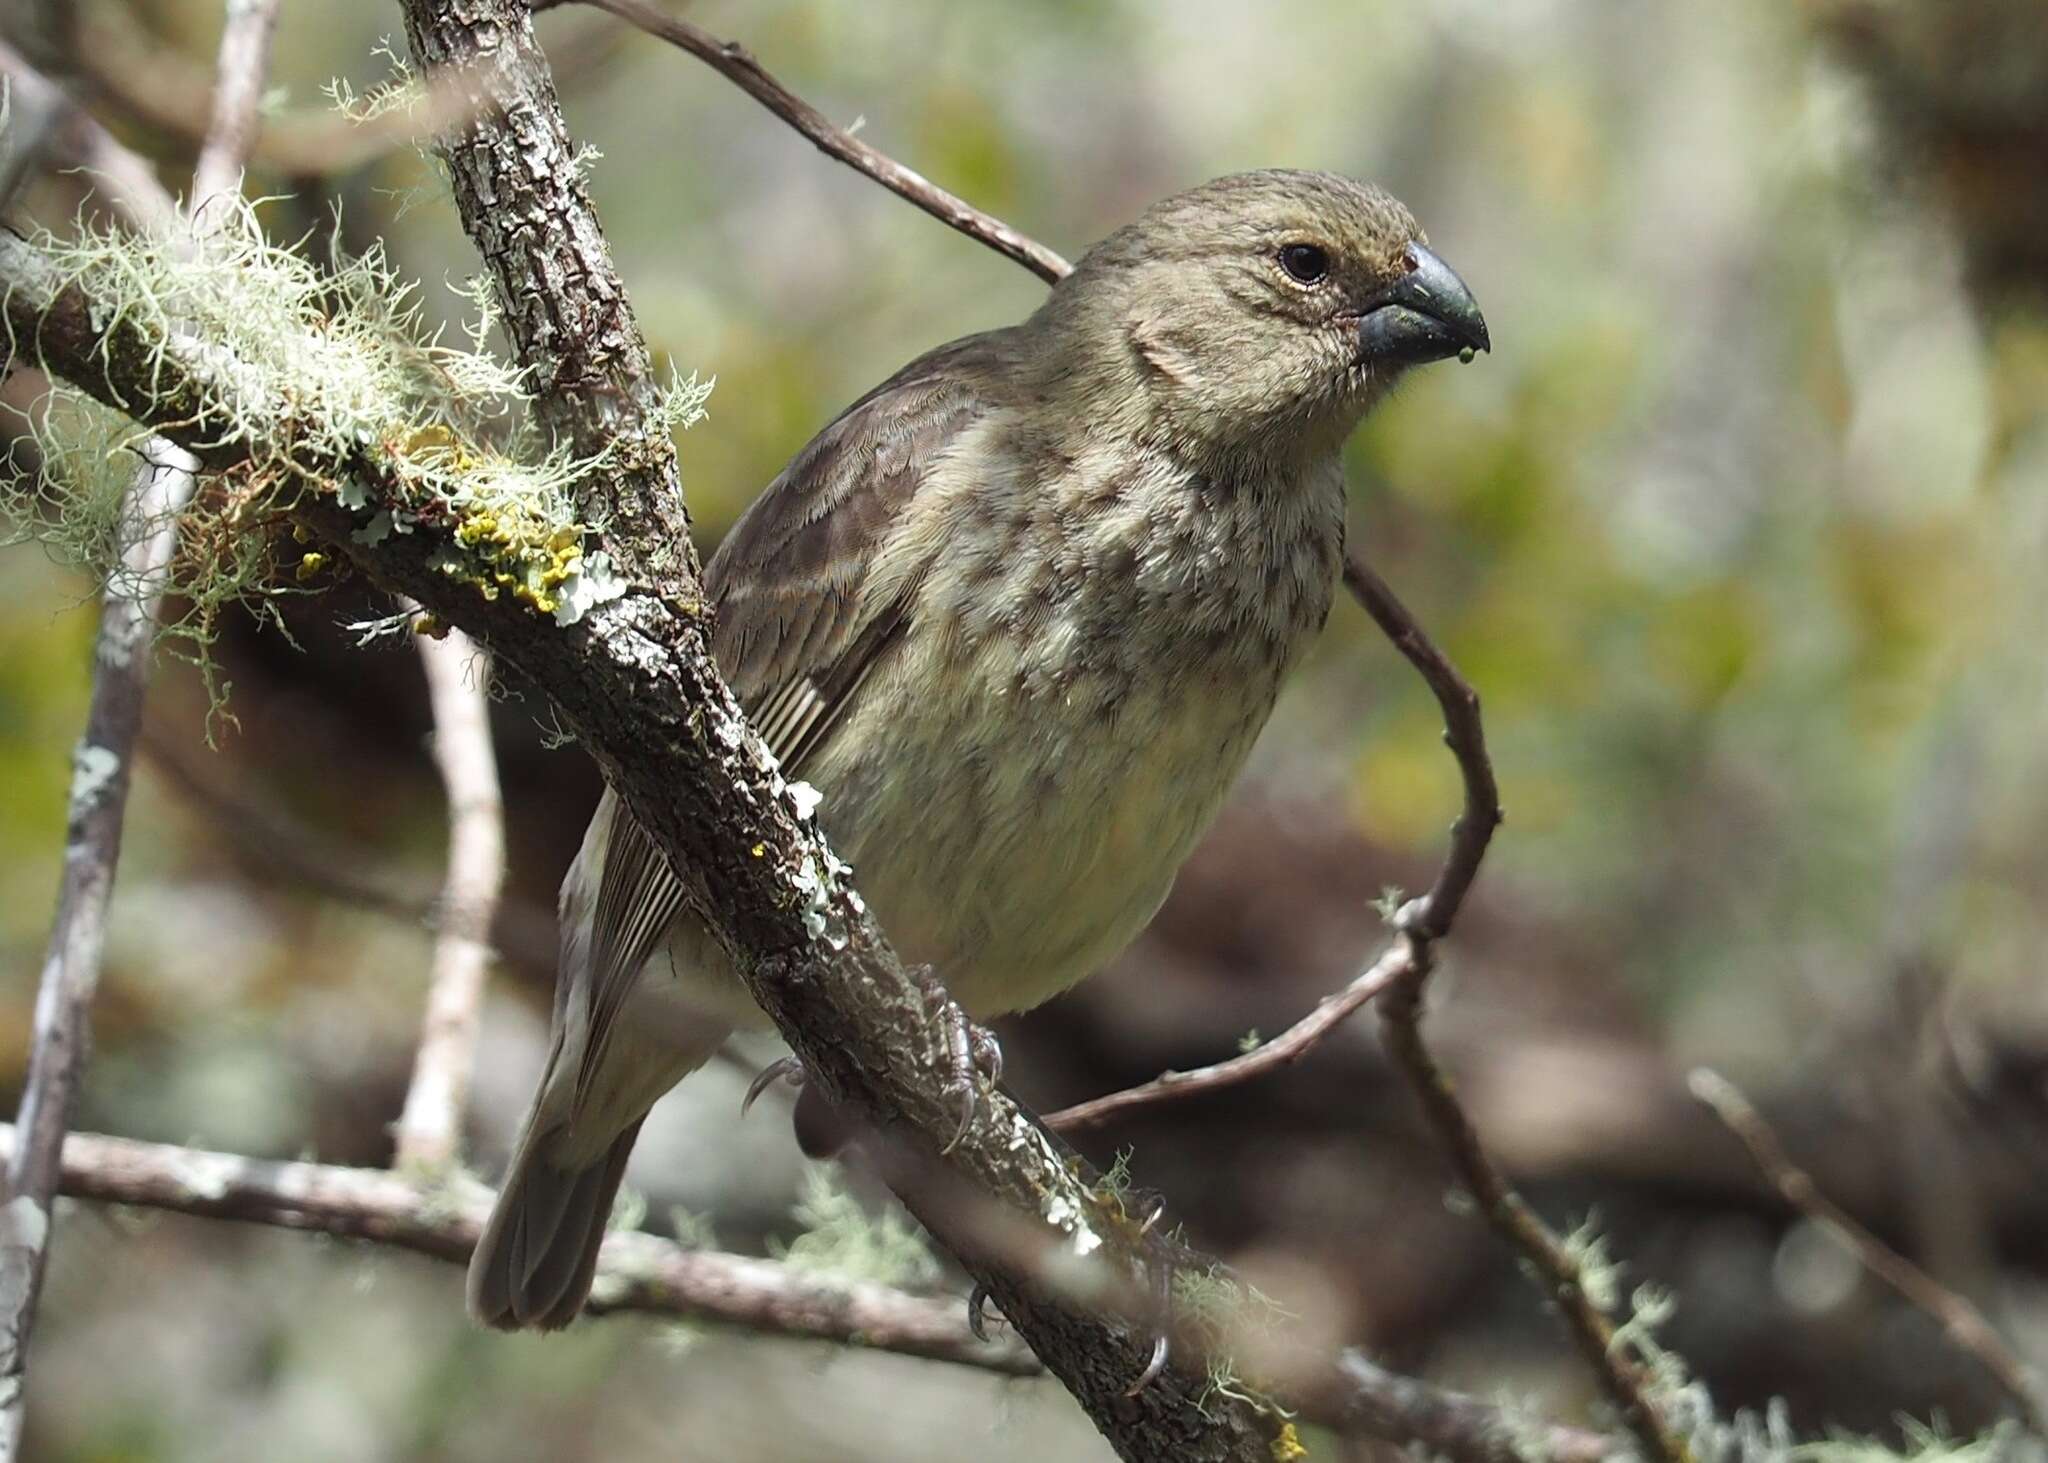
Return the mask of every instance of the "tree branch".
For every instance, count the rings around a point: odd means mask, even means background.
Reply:
[[[59,1192],[66,1197],[316,1233],[409,1251],[458,1265],[465,1263],[487,1216],[487,1192],[472,1184],[423,1184],[400,1173],[300,1162],[282,1162],[94,1134],[72,1133],[63,1147]],[[1042,1376],[1044,1370],[1021,1344],[973,1338],[957,1300],[915,1295],[885,1286],[807,1276],[779,1262],[686,1247],[654,1235],[620,1231],[607,1236],[589,1310],[595,1314],[643,1314],[740,1327],[772,1336],[864,1347],[1015,1377]],[[1302,1404],[1311,1421],[1472,1463],[1592,1463],[1615,1454],[1614,1440],[1562,1424],[1516,1423],[1488,1403],[1386,1371],[1356,1352],[1346,1352]],[[0,1124],[0,1160],[16,1147],[16,1130]]]
[[[448,1167],[457,1157],[476,1050],[486,976],[491,955],[490,937],[504,874],[503,808],[490,729],[487,656],[466,636],[452,628],[442,637],[415,637],[429,688],[434,725],[433,752],[448,797],[449,850],[423,1026],[410,1085],[395,1133],[397,1167],[427,1173]]]
[[[933,217],[1023,266],[1050,284],[1071,270],[1065,258],[999,219],[989,215],[829,121],[820,111],[775,79],[743,45],[718,39],[687,20],[668,14],[647,0],[580,0],[605,11],[705,62],[813,143],[820,151],[875,181]],[[567,0],[533,0],[534,11],[554,8]]]
[[[1970,1299],[1946,1287],[1872,1233],[1822,1192],[1812,1176],[1793,1162],[1771,1128],[1739,1089],[1715,1072],[1702,1068],[1691,1073],[1690,1089],[1740,1139],[1766,1177],[1793,1208],[1825,1229],[1879,1279],[1938,1323],[1951,1342],[1974,1357],[2013,1398],[2027,1424],[2037,1435],[2048,1436],[2048,1407],[2044,1407],[2038,1379]]]
[[[60,1192],[71,1197],[314,1232],[404,1249],[457,1264],[465,1264],[487,1217],[489,1192],[473,1184],[423,1184],[401,1173],[298,1162],[280,1162],[92,1134],[71,1134],[63,1148]],[[809,1278],[778,1262],[690,1249],[647,1233],[615,1232],[607,1237],[591,1309],[602,1312],[642,1312],[729,1324],[778,1335],[861,1345],[1013,1375],[1038,1375],[1040,1368],[1021,1346],[981,1343],[970,1334],[957,1301],[919,1297],[880,1286]],[[0,1149],[15,1151],[16,1130],[0,1126]]]

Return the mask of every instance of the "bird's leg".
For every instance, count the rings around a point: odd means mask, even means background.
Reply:
[[[914,976],[925,995],[939,1007],[948,1073],[944,1084],[946,1095],[959,1111],[959,1127],[940,1153],[950,1153],[966,1135],[978,1110],[984,1084],[991,1086],[1000,1080],[1003,1065],[1000,1044],[990,1031],[973,1022],[944,989],[931,966],[919,967]]]

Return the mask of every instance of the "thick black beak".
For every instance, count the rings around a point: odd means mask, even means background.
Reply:
[[[1377,297],[1359,324],[1359,350],[1363,361],[1394,364],[1417,364],[1457,356],[1469,360],[1474,351],[1490,351],[1490,337],[1480,309],[1462,280],[1445,262],[1421,244],[1410,244],[1407,253],[1413,268]]]

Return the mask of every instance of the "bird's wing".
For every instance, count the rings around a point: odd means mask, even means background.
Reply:
[[[735,525],[705,573],[716,615],[711,648],[722,671],[786,772],[795,778],[851,705],[866,677],[904,634],[922,567],[879,584],[872,570],[878,552],[937,459],[991,408],[988,381],[1003,349],[999,334],[969,338],[922,357],[849,408],[808,444]],[[655,843],[622,808],[614,808],[591,919],[588,1041],[577,1087],[580,1104],[632,982],[684,902],[681,886]]]

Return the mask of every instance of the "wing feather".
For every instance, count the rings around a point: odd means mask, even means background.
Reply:
[[[737,523],[706,571],[706,585],[717,611],[711,649],[755,726],[790,777],[798,777],[907,629],[920,569],[885,591],[871,592],[870,567],[932,468],[963,431],[988,413],[1007,353],[1007,331],[965,339],[927,355],[857,402],[809,443]],[[622,807],[614,807],[591,918],[588,1036],[576,1084],[577,1106],[587,1095],[633,981],[684,904],[682,889],[660,849]]]

